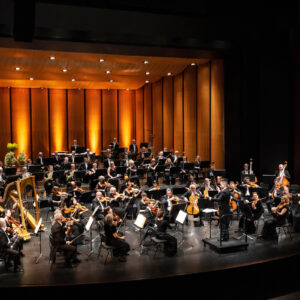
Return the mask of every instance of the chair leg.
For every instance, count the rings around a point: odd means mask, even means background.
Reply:
[[[100,255],[102,248],[102,244],[100,244],[98,251],[97,259],[98,257],[99,259]]]

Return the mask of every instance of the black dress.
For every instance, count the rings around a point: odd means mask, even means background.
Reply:
[[[156,220],[157,230],[157,234],[156,234],[158,239],[166,240],[166,242],[164,245],[164,251],[167,256],[174,256],[177,252],[177,239],[166,232],[167,228],[171,228],[169,224],[166,220]]]
[[[106,238],[106,244],[114,247],[114,248],[113,252],[114,256],[123,256],[127,254],[128,251],[129,253],[130,248],[129,244],[124,240],[120,239],[114,237],[113,234],[116,233],[116,226],[112,225],[105,224],[104,227],[105,234]]]

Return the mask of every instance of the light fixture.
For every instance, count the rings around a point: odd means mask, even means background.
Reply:
[[[99,62],[104,62],[104,59],[99,59]]]
[[[8,86],[8,90],[9,89],[12,87]]]
[[[32,77],[30,77],[29,80],[34,80],[34,78]]]
[[[64,72],[67,72],[67,69],[65,68],[61,70]]]
[[[106,89],[109,91],[110,91],[110,88]]]
[[[193,62],[192,64],[191,62],[191,66],[194,66],[197,65]]]
[[[128,91],[131,89],[127,88],[125,89]]]
[[[73,82],[77,80],[74,78],[71,79],[72,83]]]
[[[55,60],[56,58],[54,56],[50,56],[50,60]]]
[[[40,87],[41,90],[45,89],[43,88],[45,87]]]
[[[115,81],[112,79],[110,79],[111,84],[113,82]]]
[[[20,70],[20,67],[16,67],[15,70],[18,71]]]
[[[81,89],[82,88],[78,88],[79,92]]]
[[[150,72],[146,72],[146,75],[150,75]]]
[[[169,73],[168,71],[167,76],[171,76],[172,75],[170,71]]]
[[[106,72],[105,70],[106,74],[110,74],[110,70],[106,70]]]
[[[144,62],[144,64],[148,64],[149,63],[146,59]]]
[[[145,83],[149,83],[149,80],[146,80]]]

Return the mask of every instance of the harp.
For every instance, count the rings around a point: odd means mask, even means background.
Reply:
[[[30,234],[28,231],[28,227],[34,230],[36,227],[40,219],[40,215],[39,208],[37,192],[36,193],[35,176],[30,176],[30,177],[12,182],[7,185],[5,189],[4,195],[2,199],[0,199],[0,207],[9,209],[14,209],[18,212],[22,226],[19,230],[19,235],[23,237],[25,241],[30,239]],[[44,229],[43,224],[40,229],[42,230]]]

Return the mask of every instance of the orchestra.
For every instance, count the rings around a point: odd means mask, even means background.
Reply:
[[[71,154],[54,152],[51,158],[45,158],[40,151],[35,162],[41,166],[45,190],[50,208],[53,213],[51,232],[53,245],[64,253],[66,267],[70,267],[79,262],[76,255],[76,247],[83,242],[86,224],[90,216],[94,217],[97,230],[105,233],[107,245],[114,246],[114,255],[123,263],[131,248],[119,230],[130,214],[133,220],[141,213],[145,216],[142,241],[153,233],[158,238],[166,240],[165,254],[171,256],[177,253],[177,239],[166,231],[174,221],[180,210],[185,211],[192,219],[199,218],[199,222],[191,222],[196,226],[204,226],[202,209],[209,203],[217,209],[216,218],[220,227],[222,241],[228,241],[230,237],[229,230],[233,214],[238,216],[238,230],[252,235],[258,231],[257,222],[267,210],[273,219],[264,222],[262,238],[277,238],[273,230],[286,219],[292,198],[289,188],[291,179],[286,162],[279,165],[274,177],[274,184],[264,197],[253,168],[253,160],[244,164],[241,173],[241,183],[233,181],[216,174],[215,165],[213,161],[204,169],[199,155],[195,157],[194,163],[190,164],[186,155],[176,150],[168,152],[166,148],[155,155],[143,145],[140,150],[134,139],[127,152],[119,153],[120,147],[115,137],[109,148],[101,158],[87,151],[83,154],[77,153],[81,147],[77,143],[77,139],[73,142]],[[17,271],[23,252],[23,239],[17,232],[23,227],[17,217],[13,220],[10,210],[5,210],[0,236],[0,248],[10,253],[10,259],[14,261]],[[4,195],[7,178],[4,168],[0,167],[0,196]],[[32,176],[25,165],[18,175],[20,179]],[[172,189],[178,185],[185,190],[176,195]],[[84,197],[89,191],[94,197],[86,204]],[[9,250],[5,250],[9,245],[14,245]]]

